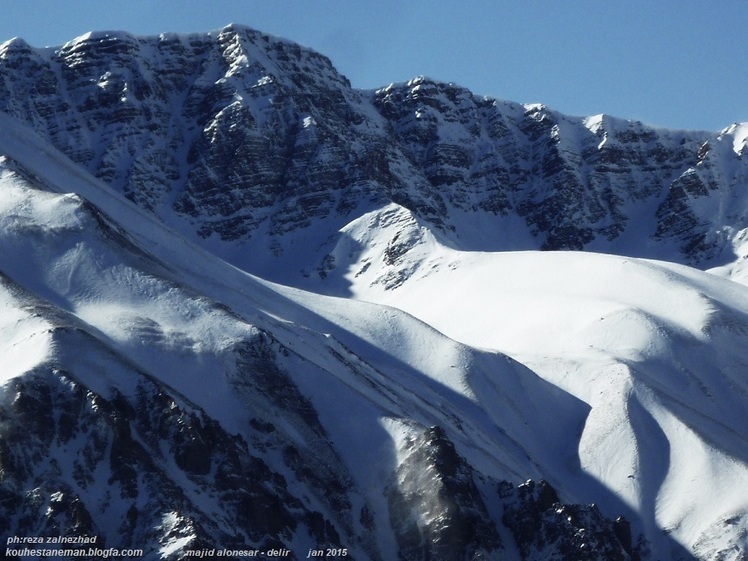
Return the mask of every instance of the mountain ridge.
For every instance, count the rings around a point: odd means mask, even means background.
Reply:
[[[353,219],[390,201],[404,207],[457,248],[470,250],[583,249],[678,261],[704,267],[741,263],[740,237],[746,226],[746,213],[724,214],[728,206],[746,207],[742,197],[733,202],[714,185],[745,182],[745,164],[733,129],[712,133],[670,131],[610,117],[571,118],[537,104],[523,105],[478,97],[461,87],[420,78],[372,91],[354,90],[324,56],[241,26],[229,26],[213,34],[140,38],[126,34],[83,36],[58,49],[41,50],[6,42],[0,61],[12,66],[14,80],[3,80],[1,109],[30,123],[55,146],[146,209],[241,268],[287,284],[303,284],[303,279],[285,274],[296,263],[311,276],[329,260],[329,239]],[[314,255],[296,251],[284,239],[300,237],[308,248],[311,223],[330,222],[324,234],[316,237]],[[258,264],[240,255],[248,253],[273,256]],[[520,236],[519,244],[506,238],[509,230]],[[26,74],[40,77],[29,83],[21,77]],[[326,291],[324,282],[313,289]]]

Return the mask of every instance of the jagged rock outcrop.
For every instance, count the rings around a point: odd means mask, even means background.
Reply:
[[[456,452],[452,443],[440,427],[435,426],[412,435],[403,442],[401,452],[403,458],[395,474],[395,482],[388,491],[388,498],[390,514],[396,533],[399,558],[403,560],[452,559],[480,559],[495,558],[502,548],[501,540],[495,526],[489,522],[490,518],[473,478],[472,469]]]
[[[638,544],[636,551],[632,546],[631,526],[623,516],[613,521],[606,519],[595,505],[562,504],[553,488],[545,481],[534,482],[530,480],[515,488],[505,483],[500,485],[500,493],[505,505],[503,521],[511,530],[524,561],[557,560],[573,558],[579,560],[638,561],[642,558],[639,549],[645,549],[645,544]]]

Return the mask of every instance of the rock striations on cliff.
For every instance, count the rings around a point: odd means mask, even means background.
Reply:
[[[401,206],[456,248],[467,250],[583,249],[673,260],[700,267],[721,266],[739,259],[746,228],[746,127],[738,124],[716,134],[659,129],[605,115],[582,118],[565,116],[541,105],[523,105],[480,97],[458,86],[422,78],[372,91],[355,90],[325,57],[292,43],[235,24],[208,35],[137,37],[121,32],[92,32],[55,49],[34,49],[18,38],[0,45],[0,109],[24,121],[74,161],[187,236],[200,239],[236,265],[295,284],[300,268],[309,273],[323,266],[333,236],[354,219],[389,202]],[[258,251],[275,257],[255,259],[251,254]],[[289,239],[305,247],[294,251]]]

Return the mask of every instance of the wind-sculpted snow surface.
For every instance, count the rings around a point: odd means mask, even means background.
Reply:
[[[546,108],[481,99],[456,86],[420,79],[370,92],[355,91],[321,55],[245,28],[232,26],[213,34],[140,38],[121,33],[92,33],[57,49],[34,49],[17,39],[0,46],[0,391],[0,536],[96,535],[101,547],[143,548],[146,559],[182,559],[205,549],[286,551],[295,559],[329,547],[356,559],[637,560],[740,559],[748,555],[748,288],[687,266],[635,257],[646,256],[721,268],[715,272],[741,280],[745,213],[744,125],[715,134],[658,130],[609,117],[569,118]],[[620,252],[615,255],[542,249]]]

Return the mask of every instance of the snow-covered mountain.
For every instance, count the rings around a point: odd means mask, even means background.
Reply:
[[[0,536],[96,535],[98,547],[143,548],[148,559],[180,559],[205,548],[287,552],[302,559],[312,550],[342,549],[354,559],[743,559],[748,553],[748,295],[744,268],[748,214],[748,125],[735,125],[719,133],[668,131],[606,116],[570,118],[545,107],[501,102],[423,78],[373,91],[357,91],[318,53],[237,25],[212,34],[142,38],[118,32],[88,34],[56,49],[34,49],[18,38],[0,45],[0,378]]]
[[[300,272],[316,279],[321,272],[339,280],[352,260],[331,264],[330,254],[344,226],[390,202],[409,211],[417,221],[440,235],[443,243],[461,250],[580,249],[678,261],[703,268],[733,264],[744,259],[746,230],[747,126],[737,124],[717,134],[656,129],[605,115],[586,118],[567,117],[541,105],[523,105],[479,97],[456,85],[436,83],[423,78],[373,91],[354,90],[323,55],[238,25],[211,34],[141,38],[118,32],[89,33],[57,49],[34,49],[18,38],[0,45],[0,109],[27,123],[69,157],[174,228],[237,266],[287,284],[299,285]],[[316,286],[330,293],[338,289]]]

